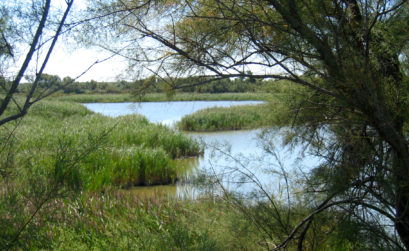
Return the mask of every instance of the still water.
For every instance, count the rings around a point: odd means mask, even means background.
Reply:
[[[92,103],[84,104],[89,110],[113,117],[135,113],[143,115],[150,121],[156,123],[160,123],[170,125],[180,120],[184,116],[195,112],[199,110],[211,107],[229,107],[235,105],[259,104],[264,102],[260,101],[173,101],[171,102],[150,102],[128,103]]]
[[[265,191],[279,195],[291,184],[292,189],[297,188],[296,174],[302,175],[318,162],[317,158],[305,155],[298,159],[304,149],[301,145],[291,149],[282,146],[282,137],[284,129],[258,129],[254,130],[229,131],[206,133],[185,133],[205,144],[204,155],[200,157],[178,160],[181,169],[185,170],[185,178],[175,185],[171,186],[137,187],[132,191],[146,195],[159,192],[173,195],[193,197],[203,192],[210,192],[205,188],[189,181],[194,176],[211,176],[213,181],[217,183],[212,189],[223,187],[224,189],[254,198],[259,195],[263,198],[263,194],[254,193],[254,191]],[[150,122],[172,125],[184,116],[209,107],[227,107],[235,105],[260,104],[260,101],[178,101],[174,102],[152,102],[130,103],[98,103],[84,104],[89,110],[113,117],[134,113],[138,113],[145,116]],[[214,190],[211,192],[219,192]]]

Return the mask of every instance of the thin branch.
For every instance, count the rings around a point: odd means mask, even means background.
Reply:
[[[51,0],[46,0],[41,19],[35,34],[29,50],[23,63],[6,96],[3,101],[0,107],[0,116],[2,115],[8,106],[10,101],[12,97],[16,91],[19,84],[24,74],[27,69],[30,62],[35,51],[41,35],[43,34],[43,30],[49,13],[50,5]],[[6,119],[4,123],[2,119],[0,122],[0,126],[11,120]],[[21,115],[16,118],[23,116]]]

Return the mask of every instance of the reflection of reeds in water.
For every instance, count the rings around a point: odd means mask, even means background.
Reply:
[[[195,157],[191,157],[189,158],[183,158],[174,160],[174,165],[175,165],[177,181],[176,184],[163,185],[143,186],[134,186],[127,189],[120,190],[122,191],[130,193],[138,197],[146,198],[150,198],[166,196],[173,197],[188,199],[192,199],[196,197],[195,193],[195,189],[191,185],[189,179],[193,177],[198,170],[199,162],[199,158]]]
[[[149,198],[164,197],[162,196],[168,197],[168,196],[172,197],[176,197],[177,193],[177,186],[175,185],[160,185],[156,186],[147,186],[133,187],[130,189],[125,190],[121,190],[122,192],[131,194],[137,197],[142,198]]]
[[[183,178],[184,177],[186,178],[190,176],[195,173],[198,169],[199,165],[199,158],[201,157],[192,157],[188,158],[183,158],[175,160],[175,161],[177,168],[177,174],[179,178]]]

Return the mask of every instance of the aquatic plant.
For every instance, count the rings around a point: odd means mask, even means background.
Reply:
[[[145,118],[139,115],[130,115],[113,118],[90,112],[86,108],[79,104],[64,102],[49,101],[37,104],[32,108],[32,112],[21,122],[14,136],[18,139],[18,150],[15,154],[16,164],[36,160],[34,166],[42,166],[50,169],[54,165],[53,158],[56,149],[64,142],[70,142],[71,148],[81,148],[89,139],[104,135],[104,140],[98,148],[81,160],[79,171],[83,186],[95,190],[110,186],[126,187],[133,185],[146,185],[171,183],[175,181],[177,174],[173,159],[199,155],[203,151],[199,143],[180,133],[165,126],[152,124]]]
[[[233,130],[248,129],[272,126],[278,126],[288,124],[290,120],[289,116],[284,116],[285,114],[283,110],[279,110],[281,107],[278,102],[273,103],[256,105],[249,105],[226,107],[214,107],[201,110],[189,115],[184,116],[177,125],[180,130],[191,131],[212,131]]]

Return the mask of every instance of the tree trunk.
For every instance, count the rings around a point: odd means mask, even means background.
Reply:
[[[378,100],[378,104],[374,106],[372,117],[374,125],[380,136],[385,141],[392,147],[392,176],[393,184],[390,184],[395,192],[394,197],[396,216],[394,224],[397,232],[406,249],[409,250],[409,152],[406,139],[403,133],[403,125],[401,116],[399,114],[395,116],[391,116],[391,112],[387,110],[383,102]]]
[[[403,187],[404,188],[397,187],[397,191],[398,195],[396,209],[397,216],[397,220],[395,223],[396,229],[402,241],[406,248],[406,250],[409,250],[409,190],[407,186]],[[400,183],[407,182],[407,177],[404,179],[401,177]]]
[[[407,250],[409,250],[409,184],[408,186],[409,180],[407,164],[404,160],[407,158],[398,156],[397,154],[396,159],[397,164],[395,168],[395,197],[396,203],[395,207],[396,211],[396,216],[395,227],[401,239]]]

